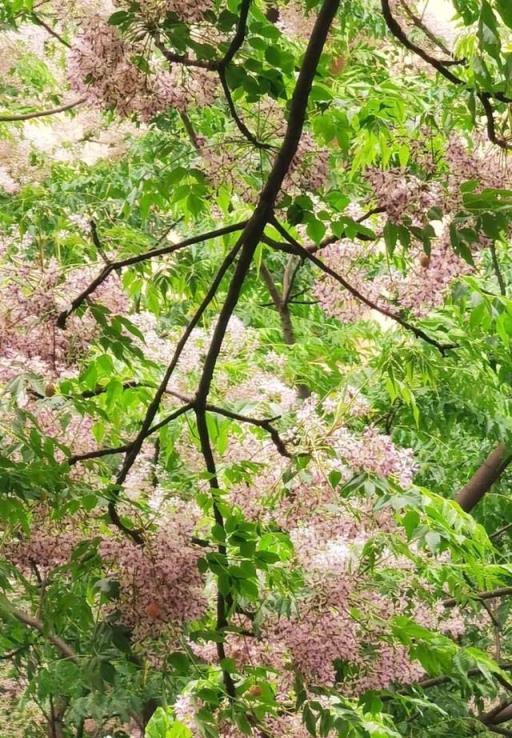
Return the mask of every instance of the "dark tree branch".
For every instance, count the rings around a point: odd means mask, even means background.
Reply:
[[[422,31],[429,40],[448,56],[451,57],[452,53],[447,47],[442,40],[433,33],[423,21],[420,17],[416,16],[408,5],[404,0],[399,0],[401,6],[408,17],[415,26]],[[455,60],[451,59],[444,62],[445,65],[461,64],[464,60]]]
[[[491,487],[500,477],[512,460],[512,455],[508,447],[501,441],[489,455],[467,483],[456,495],[455,500],[466,512],[470,512]]]
[[[512,719],[512,705],[509,704],[501,709],[501,710],[494,715],[493,719],[486,723],[486,724],[494,726],[502,723],[507,722]]]
[[[299,270],[305,261],[301,258],[291,255],[286,265],[283,278],[283,290],[282,301],[285,306],[293,302],[299,302],[293,299],[292,290]]]
[[[231,411],[225,408],[219,407],[210,403],[206,403],[205,407],[207,411],[262,428],[269,434],[276,448],[281,455],[288,458],[292,458],[292,454],[288,451],[277,430],[273,427],[272,422],[278,418],[266,419],[260,419]]]
[[[93,243],[96,249],[102,258],[106,265],[110,264],[109,260],[103,248],[99,235],[96,222],[92,218],[89,222],[91,231],[91,235]]]
[[[412,42],[402,28],[392,13],[389,0],[381,0],[382,13],[387,26],[392,35],[404,46],[417,55],[434,68],[447,79],[455,84],[465,86],[465,82],[450,71],[444,62],[431,55],[423,49]]]
[[[505,281],[502,273],[497,254],[495,241],[491,241],[489,248],[491,255],[492,262],[494,271],[499,285],[501,295],[506,297],[507,291]]]
[[[509,523],[504,526],[500,528],[493,533],[489,535],[490,540],[494,540],[498,538],[503,534],[511,529],[512,529],[512,523]]]
[[[285,301],[284,296],[284,284],[283,286],[283,295],[275,284],[270,272],[263,262],[260,268],[260,273],[272,299],[272,301],[278,313],[281,324],[281,327],[284,343],[290,346],[296,342],[291,315],[289,307],[289,300]],[[302,383],[298,383],[297,388],[298,395],[302,399],[309,397],[311,393],[308,387]],[[290,259],[295,258],[291,256]]]
[[[443,675],[431,678],[424,679],[415,683],[410,686],[418,687],[425,689],[443,685],[457,678],[458,675],[452,674],[450,675]],[[482,674],[481,670],[477,668],[473,668],[467,671],[468,677],[478,676]],[[512,684],[498,675],[493,675],[500,683],[504,682],[504,686],[506,685],[507,690],[512,689]],[[512,671],[512,663],[507,662],[503,663],[499,663],[499,668],[505,671]]]
[[[512,738],[512,730],[507,729],[493,726],[488,728],[490,731],[499,735],[505,736],[508,738]]]
[[[102,449],[87,452],[83,454],[72,455],[68,459],[68,465],[74,465],[79,462],[121,453],[126,453],[131,448],[131,444],[126,444],[122,446]]]
[[[204,60],[188,57],[187,55],[175,53],[167,49],[155,32],[152,36],[155,46],[170,63],[176,63],[185,66],[201,68],[211,71],[217,71],[219,62],[218,60]]]
[[[26,644],[3,654],[0,654],[0,660],[9,660],[16,657],[18,655],[29,649],[30,645]]]
[[[277,155],[266,183],[261,191],[258,203],[240,238],[240,256],[223,305],[220,312],[203,366],[196,396],[196,418],[202,453],[210,476],[210,485],[215,523],[224,529],[224,521],[216,501],[219,488],[214,457],[211,447],[206,418],[207,401],[216,365],[230,318],[237,304],[243,284],[250,268],[256,248],[273,213],[274,205],[284,179],[297,150],[304,124],[309,96],[319,60],[332,22],[339,6],[340,0],[324,0],[312,31],[292,98],[287,128],[281,147]],[[218,589],[217,600],[217,630],[223,633],[229,624],[228,611],[232,604]],[[224,683],[228,697],[232,700],[235,695],[235,686],[229,672],[223,670]],[[224,643],[220,642],[216,645],[219,662],[225,658]],[[219,554],[226,555],[226,546],[219,545]]]
[[[54,115],[74,108],[86,102],[86,98],[85,97],[61,106],[46,110],[20,114],[0,114],[0,122],[8,122],[23,121],[41,117]]]
[[[411,324],[400,316],[387,308],[379,305],[362,294],[343,277],[319,259],[312,253],[301,246],[281,225],[278,221],[274,220],[273,224],[283,237],[287,239],[290,244],[297,254],[309,260],[313,263],[320,269],[333,278],[358,300],[383,315],[393,320],[406,329],[411,332],[417,337],[434,346],[444,355],[447,350],[457,347],[452,344],[442,344],[438,341],[430,336],[421,329]]]
[[[238,301],[242,285],[249,269],[257,246],[261,239],[266,225],[272,217],[275,202],[285,176],[297,151],[304,124],[309,96],[319,60],[332,22],[339,6],[339,0],[325,0],[320,10],[308,44],[301,69],[298,76],[290,107],[288,123],[284,139],[266,183],[261,193],[257,207],[241,235],[242,250],[225,302],[220,312],[218,320],[204,364],[197,394],[197,401],[204,404],[208,395],[215,367],[230,317]]]
[[[200,147],[195,130],[187,113],[183,112],[180,112],[180,117],[183,123],[185,129],[194,148],[198,151],[200,150]]]
[[[478,93],[477,96],[481,103],[486,117],[486,127],[489,140],[494,144],[505,150],[509,150],[512,149],[512,144],[497,136],[494,114],[494,109],[490,101],[490,97],[488,93]]]
[[[240,13],[235,34],[229,45],[228,50],[219,64],[219,68],[223,69],[227,67],[243,44],[245,39],[247,28],[247,24],[251,1],[252,0],[241,0],[240,7]]]
[[[125,458],[122,466],[116,478],[116,488],[111,501],[108,506],[108,511],[111,522],[136,543],[141,546],[144,541],[140,531],[129,528],[124,525],[117,512],[116,505],[124,482],[139,453],[146,438],[191,408],[188,404],[155,425],[152,424],[160,406],[161,400],[166,391],[169,380],[178,362],[182,352],[192,332],[215,295],[226,272],[234,261],[241,246],[240,239],[233,249],[228,253],[220,267],[206,295],[187,326],[175,349],[173,356],[151,402],[148,407],[139,432],[132,442],[126,446],[116,449],[105,449],[100,452],[90,452],[85,458],[92,458],[113,453],[125,452]],[[82,461],[83,457],[74,457],[73,462]]]
[[[503,587],[498,589],[470,594],[466,598],[470,600],[482,601],[510,596],[512,595],[512,587]],[[448,607],[458,606],[461,602],[461,598],[452,597],[443,601],[443,606]]]
[[[46,30],[46,31],[63,45],[70,49],[72,48],[70,44],[54,29],[49,25],[38,15],[34,12],[32,12],[32,16],[35,22]]]
[[[42,634],[46,640],[50,643],[66,658],[76,663],[79,663],[79,656],[61,637],[48,630],[47,626],[39,619],[23,611],[12,606],[4,600],[0,605],[0,613],[5,617],[12,617],[22,623]]]
[[[310,244],[303,247],[307,252],[314,254],[341,240],[344,236],[338,236],[331,234],[323,239],[319,244]],[[264,235],[261,240],[277,250],[293,255],[297,253],[294,247],[288,241],[282,242],[278,242],[268,236]],[[385,212],[385,208],[381,207],[375,207],[357,219],[355,222],[362,223],[373,215]],[[365,233],[361,232],[352,237],[367,242],[373,242],[375,239]]]
[[[250,424],[263,429],[269,434],[276,448],[281,455],[292,459],[292,455],[288,451],[277,430],[273,427],[272,423],[279,419],[280,415],[272,418],[261,419],[250,416],[207,402],[204,406],[206,411],[226,417],[244,423]],[[185,402],[192,410],[196,407],[194,399],[189,398],[171,390],[167,390],[168,394],[172,395]]]
[[[61,312],[57,319],[57,324],[59,328],[64,328],[68,317],[73,312],[106,280],[113,271],[130,266],[164,255],[168,255],[188,246],[242,230],[246,223],[243,222],[227,226],[192,237],[183,240],[183,241],[164,247],[153,249],[147,252],[113,262],[106,265],[92,282],[76,297],[72,301],[69,307],[65,310]]]
[[[509,700],[503,701],[487,712],[479,716],[480,721],[485,724],[493,722],[495,717],[511,704]]]
[[[210,475],[209,482],[212,493],[212,504],[215,523],[224,530],[224,519],[217,503],[216,497],[220,489],[213,452],[211,446],[207,424],[205,409],[196,409],[197,428],[202,451],[207,471]],[[217,611],[216,628],[219,633],[223,634],[229,626],[228,611],[232,603],[225,597],[218,587],[217,589]],[[226,670],[222,669],[224,685],[229,699],[234,700],[236,693],[235,685],[230,673]],[[216,645],[218,660],[221,662],[227,657],[223,641],[218,641]],[[227,559],[227,547],[223,544],[219,544],[217,548],[220,555]]]
[[[265,150],[272,149],[271,145],[259,141],[253,133],[248,128],[238,114],[228,85],[224,68],[219,68],[218,73],[230,114],[239,130],[246,139],[257,148]]]
[[[146,436],[147,437],[157,432],[171,422],[187,412],[193,407],[191,403],[187,403],[187,404],[167,415],[164,419],[153,425],[148,429]]]
[[[213,281],[207,293],[184,332],[176,347],[171,361],[147,410],[139,432],[128,449],[121,469],[116,478],[116,483],[118,491],[109,506],[109,515],[114,524],[139,544],[144,543],[139,531],[132,531],[122,524],[117,513],[116,504],[121,488],[142,447],[144,441],[149,434],[155,431],[170,421],[171,415],[157,425],[152,426],[153,419],[158,411],[161,400],[165,392],[170,378],[178,362],[182,352],[192,332],[216,293],[225,274],[235,259],[240,249],[241,241],[239,240],[235,246],[226,256]],[[185,412],[185,408],[180,408],[181,412]]]
[[[240,13],[235,34],[223,58],[211,60],[192,59],[186,55],[179,54],[169,51],[159,38],[158,34],[154,33],[153,37],[155,45],[166,59],[171,63],[175,63],[185,66],[202,68],[213,72],[217,72],[226,100],[230,114],[238,129],[249,142],[259,149],[270,150],[272,146],[259,141],[254,134],[250,131],[237,112],[226,77],[226,69],[244,42],[246,34],[248,17],[251,0],[241,0]]]
[[[499,92],[482,92],[469,86],[465,81],[451,72],[446,62],[436,58],[411,41],[392,13],[389,0],[381,0],[382,13],[389,31],[401,44],[421,58],[435,69],[450,82],[476,94],[482,105],[487,121],[487,133],[491,142],[506,150],[512,147],[504,140],[497,137],[494,119],[494,112],[490,100],[494,99],[503,103],[511,103],[512,99]]]

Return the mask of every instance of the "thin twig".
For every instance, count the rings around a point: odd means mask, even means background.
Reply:
[[[493,590],[469,594],[467,597],[459,598],[449,598],[443,601],[442,603],[444,607],[453,607],[461,604],[461,600],[467,599],[477,601],[484,601],[490,599],[512,596],[512,587],[504,587]]]
[[[489,247],[490,252],[494,271],[499,285],[501,295],[506,296],[507,294],[506,286],[497,255],[495,242],[492,240]]]
[[[72,48],[70,44],[54,29],[50,26],[39,16],[34,12],[32,12],[32,16],[36,23],[37,24],[43,27],[46,31],[63,45],[70,49]]]
[[[445,684],[461,675],[453,674],[448,675],[443,675],[431,678],[424,679],[410,686],[419,687],[423,689],[427,689]],[[499,668],[504,671],[512,671],[512,663],[505,662],[505,663],[498,663]],[[482,675],[481,670],[477,668],[473,668],[467,671],[468,677]],[[512,689],[512,685],[505,680],[508,689]],[[494,674],[494,675],[497,679],[498,675]]]
[[[30,120],[30,119],[54,115],[74,108],[86,102],[87,98],[83,97],[73,102],[61,106],[46,110],[20,114],[8,114],[10,113],[0,114],[0,122],[10,122]]]
[[[278,221],[274,219],[273,224],[280,233],[286,238],[297,254],[303,256],[309,260],[339,283],[358,300],[383,315],[393,320],[419,338],[436,347],[443,356],[450,349],[456,348],[455,344],[443,344],[430,336],[421,329],[411,324],[400,316],[385,307],[379,305],[361,293],[344,278],[319,259],[312,253],[303,248],[281,225]]]
[[[508,524],[507,524],[494,532],[488,536],[492,540],[496,539],[509,530],[512,529],[512,522]]]
[[[0,605],[0,614],[13,617],[20,622],[38,631],[58,650],[67,658],[76,663],[79,663],[79,656],[63,639],[48,629],[44,623],[31,615],[8,604],[4,600]]]
[[[224,67],[218,70],[219,77],[230,113],[238,129],[247,140],[257,148],[265,150],[272,149],[271,145],[259,141],[253,133],[248,128],[237,112],[226,77]]]
[[[452,53],[447,47],[442,40],[435,35],[428,27],[420,17],[416,16],[404,0],[399,0],[401,6],[406,14],[415,26],[421,30],[429,40],[448,56],[451,57]],[[464,61],[451,59],[443,63],[447,64],[460,64]]]
[[[64,328],[68,317],[73,312],[105,281],[112,272],[128,266],[132,266],[163,255],[168,255],[191,245],[242,230],[247,222],[243,222],[223,227],[184,240],[175,244],[150,250],[150,251],[110,263],[104,267],[94,280],[76,297],[72,301],[68,307],[60,313],[57,319],[57,327]]]

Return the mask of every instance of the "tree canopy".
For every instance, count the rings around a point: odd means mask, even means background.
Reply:
[[[1,738],[445,738],[512,734],[512,499],[509,487],[512,456],[512,163],[512,6],[503,0],[4,0],[0,4],[0,731]]]

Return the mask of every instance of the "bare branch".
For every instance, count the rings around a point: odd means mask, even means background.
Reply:
[[[512,730],[507,729],[499,727],[491,726],[489,726],[489,730],[494,733],[504,736],[508,738],[512,738]]]
[[[410,686],[418,687],[426,689],[442,685],[447,683],[454,679],[456,679],[458,675],[454,674],[444,675],[421,680]],[[493,674],[493,675],[499,682],[504,684],[508,690],[512,690],[512,684],[499,675]],[[502,671],[512,671],[512,663],[505,662],[497,664]],[[481,670],[477,668],[473,668],[467,671],[467,676],[478,676],[482,674]]]
[[[34,12],[32,12],[32,16],[36,23],[45,29],[46,31],[63,45],[70,49],[72,48],[70,44],[53,28],[49,25],[38,15]]]
[[[296,343],[291,314],[289,308],[290,300],[284,300],[284,293],[285,285],[290,277],[286,277],[286,269],[282,294],[275,284],[272,275],[263,262],[260,267],[260,273],[272,299],[272,304],[276,307],[281,324],[281,327],[284,343],[290,346]],[[304,384],[299,382],[297,385],[297,391],[300,398],[305,399],[310,396],[311,392],[309,388]],[[288,264],[297,258],[291,255]]]
[[[339,0],[326,0],[320,10],[308,44],[291,102],[287,127],[284,139],[266,183],[260,195],[258,204],[241,237],[243,248],[224,304],[220,312],[219,317],[205,361],[197,393],[197,401],[204,404],[208,395],[216,363],[227,327],[229,319],[238,301],[242,285],[249,269],[257,246],[260,241],[267,223],[272,217],[274,205],[284,179],[297,150],[304,124],[309,96],[319,60],[332,22],[339,6]]]
[[[241,246],[240,256],[215,328],[205,360],[196,396],[196,418],[202,453],[209,473],[214,517],[217,525],[224,529],[224,520],[217,504],[217,496],[219,488],[214,457],[211,447],[206,418],[207,399],[216,365],[230,318],[237,304],[243,284],[251,265],[257,245],[260,241],[267,223],[272,216],[276,198],[298,147],[304,124],[308,100],[318,63],[332,22],[339,6],[339,0],[324,0],[312,31],[292,98],[286,133],[266,183],[261,192],[257,206],[242,234],[239,242]],[[222,633],[229,624],[227,615],[231,604],[230,597],[225,598],[218,587],[217,598],[217,630]],[[235,687],[230,673],[223,669],[224,683],[228,697],[232,700],[235,696]],[[216,644],[219,663],[225,658],[224,642]],[[226,548],[221,544],[217,549],[222,556],[227,554]]]
[[[196,151],[200,151],[200,148],[197,136],[191,121],[187,113],[180,111],[180,117],[183,123],[184,127],[191,142]]]
[[[467,82],[451,72],[448,67],[450,63],[436,58],[411,41],[392,13],[389,0],[381,0],[382,11],[387,26],[392,35],[404,46],[421,58],[435,69],[450,82],[476,94],[482,105],[487,121],[487,133],[490,141],[504,149],[511,149],[512,145],[497,136],[494,118],[494,111],[490,101],[492,99],[509,104],[512,99],[500,92],[483,92],[469,86]]]
[[[239,413],[208,402],[204,406],[207,411],[262,428],[269,433],[279,453],[288,458],[292,458],[292,455],[288,452],[284,443],[280,437],[277,430],[272,426],[273,422],[279,419],[280,416],[265,419],[261,419]],[[187,403],[192,410],[195,406],[195,400],[172,390],[166,390],[167,393]]]
[[[218,70],[219,77],[230,113],[238,129],[247,140],[257,148],[267,150],[274,148],[270,145],[259,141],[256,137],[248,128],[238,114],[228,85],[224,68],[223,67]]]
[[[504,587],[493,590],[471,594],[466,597],[470,600],[482,601],[510,596],[512,595],[512,587]],[[451,607],[459,605],[464,597],[458,598],[453,597],[443,601],[443,606],[447,607]]]
[[[122,446],[102,449],[87,452],[82,454],[73,455],[68,458],[68,465],[74,465],[79,462],[83,461],[121,453],[126,453],[131,448],[131,444],[126,444]]]
[[[303,247],[310,253],[314,254],[341,240],[344,236],[339,236],[332,234],[323,239],[319,244],[310,244]],[[296,250],[288,241],[284,242],[278,242],[264,234],[262,241],[275,249],[292,255],[296,254]],[[385,212],[385,208],[381,207],[375,207],[354,221],[361,224],[373,215]],[[353,238],[357,238],[358,240],[371,242],[376,240],[365,233],[361,232],[354,235]]]
[[[61,312],[57,319],[57,327],[64,328],[68,317],[73,312],[106,280],[113,271],[140,263],[164,255],[171,254],[188,246],[241,230],[245,227],[246,221],[227,226],[192,237],[183,240],[175,244],[151,250],[147,252],[113,262],[105,266],[97,276],[77,297],[73,299],[68,308]]]
[[[421,30],[429,40],[448,56],[451,57],[452,53],[447,47],[442,40],[433,33],[423,21],[420,17],[416,16],[408,5],[404,0],[399,0],[401,6],[406,14],[415,26]],[[444,62],[445,65],[459,64],[464,63],[463,60],[455,60],[451,59]]]
[[[220,63],[218,67],[223,68],[227,67],[243,44],[245,39],[247,28],[247,24],[251,0],[241,0],[240,9],[240,13],[237,25],[236,33],[231,41],[227,51]]]
[[[402,28],[392,13],[389,0],[381,0],[382,13],[387,26],[393,36],[399,40],[401,44],[417,55],[443,75],[448,80],[457,85],[465,85],[464,81],[455,75],[449,70],[444,62],[431,55],[423,49],[412,42]]]
[[[224,519],[217,503],[216,496],[220,489],[215,462],[209,436],[205,410],[201,408],[196,410],[197,427],[202,451],[207,471],[210,476],[209,480],[210,488],[213,494],[212,505],[215,522],[224,531]],[[230,597],[226,598],[222,592],[217,587],[217,609],[216,628],[219,633],[224,633],[229,625],[228,616],[228,611],[232,603]],[[236,693],[235,685],[229,671],[222,669],[224,685],[229,699],[234,700]],[[218,659],[220,663],[227,657],[223,641],[218,641],[216,645]],[[217,550],[221,556],[227,557],[227,547],[223,544],[219,544]]]
[[[0,613],[5,616],[12,616],[20,622],[38,631],[66,658],[76,663],[79,663],[79,656],[62,638],[50,631],[40,619],[36,618],[29,614],[12,606],[4,598],[0,604]]]
[[[509,700],[496,704],[496,706],[487,712],[479,716],[479,719],[485,724],[493,722],[495,717],[511,704]]]
[[[489,537],[492,541],[498,538],[503,534],[511,529],[512,529],[512,522],[511,522],[500,528],[490,535]]]
[[[478,93],[477,96],[481,102],[486,117],[487,125],[486,124],[488,139],[494,144],[505,150],[509,150],[512,149],[512,144],[499,137],[496,132],[496,126],[494,116],[494,110],[490,100],[490,95],[487,93]]]
[[[438,341],[430,336],[421,329],[411,324],[400,316],[387,308],[379,305],[362,294],[343,277],[319,259],[312,253],[301,246],[281,225],[278,221],[273,220],[273,224],[280,233],[287,239],[291,246],[295,249],[295,253],[306,258],[339,283],[358,300],[385,316],[393,320],[406,329],[411,332],[417,337],[434,346],[444,355],[447,350],[457,347],[453,344],[442,344]]]
[[[251,0],[242,0],[236,32],[223,58],[210,60],[193,59],[187,56],[169,51],[156,33],[152,33],[155,45],[166,59],[171,63],[175,63],[185,66],[202,68],[213,72],[217,72],[226,100],[230,114],[238,129],[249,142],[259,149],[268,150],[274,147],[258,140],[254,134],[250,131],[237,112],[227,80],[226,69],[245,40],[248,16]],[[187,131],[190,135],[189,129],[184,121]]]
[[[304,260],[291,254],[286,265],[283,277],[283,292],[282,301],[285,306],[293,300],[292,291],[296,277],[300,268],[303,264]]]
[[[19,114],[8,114],[10,113],[0,114],[0,122],[8,122],[23,121],[41,117],[54,115],[74,108],[86,102],[87,98],[83,97],[73,102],[61,106],[46,110]]]
[[[172,359],[151,402],[146,411],[145,416],[138,434],[131,444],[126,454],[124,462],[115,482],[120,487],[124,482],[129,471],[133,465],[146,437],[158,428],[151,425],[159,408],[161,400],[166,391],[169,380],[178,362],[182,352],[192,332],[216,293],[225,274],[234,261],[241,247],[240,239],[232,250],[228,253],[220,267],[206,295],[187,326],[175,349]],[[111,509],[111,517],[115,512],[115,500]],[[168,417],[165,422],[170,422]]]
[[[496,245],[494,241],[491,241],[489,248],[491,255],[492,262],[494,271],[499,285],[501,295],[505,296],[507,295],[507,291],[505,282],[498,258],[496,249]]]
[[[110,264],[109,260],[103,248],[98,232],[97,226],[95,220],[91,219],[89,222],[93,244],[105,263],[106,265]]]
[[[153,33],[152,37],[156,47],[169,62],[191,67],[203,68],[212,71],[217,71],[219,62],[217,60],[204,60],[188,57],[187,55],[175,53],[167,49],[156,33]]]

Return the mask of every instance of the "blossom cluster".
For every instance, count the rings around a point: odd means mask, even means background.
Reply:
[[[99,15],[91,18],[83,31],[77,38],[70,55],[68,73],[70,84],[77,93],[84,96],[94,105],[114,109],[122,116],[134,115],[146,122],[170,108],[185,111],[190,105],[203,106],[211,104],[216,94],[217,82],[215,75],[206,70],[175,65],[170,70],[160,69],[157,74],[149,75],[133,62],[138,50],[127,44],[114,27],[105,22]]]
[[[25,260],[21,263],[7,255],[0,266],[0,278],[3,289],[3,299],[0,308],[0,375],[4,381],[11,379],[22,371],[29,371],[55,378],[74,372],[78,359],[82,356],[97,333],[96,324],[90,315],[79,318],[71,315],[69,329],[63,332],[57,328],[56,321],[58,314],[65,308],[70,297],[80,293],[96,273],[92,267],[79,268],[65,274],[55,260],[43,265]],[[116,276],[111,276],[96,290],[95,297],[113,313],[126,313],[129,304]],[[13,244],[18,252],[26,250],[31,244],[31,236],[23,237],[14,234],[8,239],[9,249]]]
[[[192,539],[198,516],[193,504],[175,500],[165,518],[161,519],[155,534],[149,535],[144,548],[120,538],[109,538],[102,541],[99,548],[100,554],[109,573],[119,581],[120,591],[119,598],[113,606],[121,621],[132,629],[134,640],[141,642],[153,638],[202,615],[206,606],[203,577],[198,570],[197,563],[202,554],[201,548],[193,544]]]

